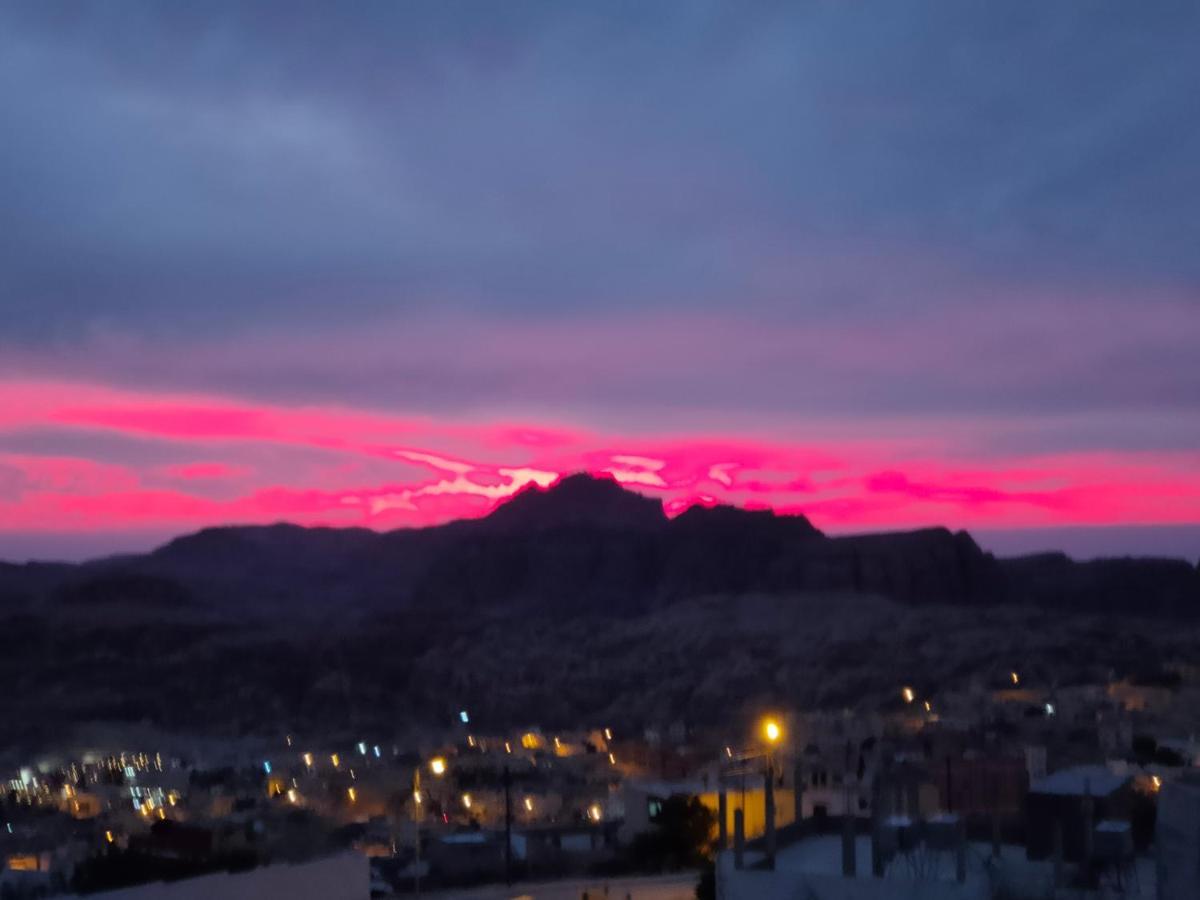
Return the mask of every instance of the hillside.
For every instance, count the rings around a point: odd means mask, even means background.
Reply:
[[[441,720],[465,703],[499,724],[595,717],[637,724],[668,715],[713,722],[770,703],[873,707],[893,701],[898,675],[933,690],[995,675],[1014,665],[1050,684],[1130,672],[1194,653],[1200,610],[1200,572],[1183,560],[1123,559],[1079,563],[1057,554],[999,561],[966,535],[941,528],[830,539],[803,517],[700,506],[669,520],[658,503],[603,480],[576,475],[547,490],[529,489],[484,519],[388,533],[289,526],[214,528],[179,538],[151,553],[72,566],[0,566],[0,677],[11,688],[0,701],[0,718],[23,723],[27,739],[57,735],[65,721],[131,721],[241,733],[283,728],[385,732],[405,722]]]

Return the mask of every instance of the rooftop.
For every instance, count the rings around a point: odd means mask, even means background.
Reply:
[[[1103,766],[1081,766],[1060,770],[1035,781],[1030,788],[1030,793],[1070,796],[1082,796],[1105,797],[1115,792],[1129,780],[1129,776],[1114,774]]]

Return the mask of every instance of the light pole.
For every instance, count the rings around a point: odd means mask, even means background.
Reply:
[[[764,842],[767,867],[773,869],[776,855],[774,748],[784,739],[784,730],[779,720],[773,717],[767,717],[756,726],[759,738],[753,741],[751,747],[735,756],[728,747],[726,752],[731,762],[725,766],[722,782],[735,775],[740,777],[742,795],[740,807],[743,820],[745,815],[745,775],[762,773],[764,780]],[[760,760],[765,767],[762,771],[756,767]]]
[[[765,842],[766,861],[768,869],[773,870],[775,866],[776,846],[774,775],[774,747],[782,740],[783,730],[778,721],[773,718],[767,718],[763,724],[763,732],[767,745],[766,757],[767,763],[764,790]]]
[[[414,856],[414,893],[416,897],[420,898],[421,844],[421,815],[424,799],[421,793],[421,767],[419,763],[414,769],[413,778],[413,812],[415,839]],[[434,757],[429,762],[430,770],[436,777],[440,777],[446,772],[446,760],[442,757]]]

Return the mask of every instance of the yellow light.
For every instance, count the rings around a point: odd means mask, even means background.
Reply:
[[[610,752],[608,755],[609,761],[611,765],[616,765],[616,759],[614,753]]]
[[[560,745],[560,741],[558,737],[557,736],[553,738],[554,744],[554,745],[557,749]]]
[[[732,759],[733,756],[731,747],[726,745],[725,749],[725,753],[728,758]]]
[[[1154,791],[1158,791],[1161,787],[1162,781],[1160,777],[1156,775],[1151,777],[1151,781]]]
[[[1020,681],[1018,673],[1015,671],[1011,671],[1010,675],[1013,685],[1019,685],[1019,681]]]
[[[303,755],[303,761],[307,767],[311,768],[313,764],[313,754],[310,752],[305,752]]]
[[[298,792],[293,788],[287,791],[287,798],[290,803],[295,804],[298,802]]]
[[[440,757],[436,757],[431,759],[429,764],[431,772],[435,775],[440,776],[444,774],[446,770],[446,762],[444,758]]]
[[[606,741],[612,741],[612,732],[610,728],[604,728],[604,734]]]
[[[420,804],[423,802],[421,792],[418,790],[414,792],[413,797],[416,804]]]
[[[533,810],[533,802],[531,798],[527,797],[524,800],[524,806],[527,811],[532,812]]]
[[[512,751],[510,742],[506,741],[505,740],[505,745],[504,743],[506,753],[511,754]]]
[[[166,816],[165,811],[161,806],[157,810],[157,814],[159,818],[165,820]]]
[[[926,712],[931,712],[932,709],[930,701],[924,701],[924,708]]]
[[[915,698],[915,691],[910,687],[905,686],[902,690],[902,695],[905,702],[911,704]]]
[[[522,748],[534,750],[539,749],[541,745],[541,741],[538,735],[532,732],[528,732],[522,735],[521,742]]]
[[[588,811],[589,816],[592,820],[597,822],[601,820],[602,814],[602,808],[597,804],[593,804]]]
[[[337,753],[333,753],[330,758],[332,765],[337,769],[340,765],[340,758]]]
[[[469,793],[462,796],[462,802],[465,808],[470,809],[472,805],[472,799]]]
[[[782,729],[779,723],[774,719],[767,719],[764,723],[763,728],[763,732],[766,739],[769,743],[774,744],[778,742],[782,736]]]
[[[357,793],[355,787],[351,787],[347,789],[347,794],[350,802],[355,803],[357,799]]]
[[[472,748],[476,746],[476,742],[474,736],[468,734],[468,745]]]
[[[114,842],[114,836],[112,830],[106,830],[105,835],[106,841],[110,844]]]

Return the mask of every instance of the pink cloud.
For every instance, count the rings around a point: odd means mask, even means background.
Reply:
[[[813,424],[811,440],[727,438],[719,434],[620,435],[536,420],[467,422],[333,407],[289,407],[204,395],[170,395],[61,383],[0,381],[5,403],[0,411],[0,433],[51,426],[79,433],[81,449],[97,433],[170,444],[198,461],[164,468],[145,467],[131,460],[118,464],[79,456],[0,455],[4,489],[0,494],[0,528],[34,531],[127,529],[135,527],[190,528],[216,523],[288,520],[307,524],[362,525],[378,528],[422,525],[484,514],[529,484],[546,485],[567,473],[580,470],[613,477],[624,485],[662,499],[670,515],[696,504],[726,503],[807,514],[818,527],[838,531],[944,524],[957,528],[1200,522],[1200,454],[1117,452],[972,457],[953,444],[865,438]],[[213,497],[205,486],[222,480],[228,495]]]
[[[252,470],[249,466],[236,465],[220,462],[197,462],[170,466],[166,467],[163,471],[168,477],[187,481],[200,480],[216,480],[240,477],[250,474]]]

